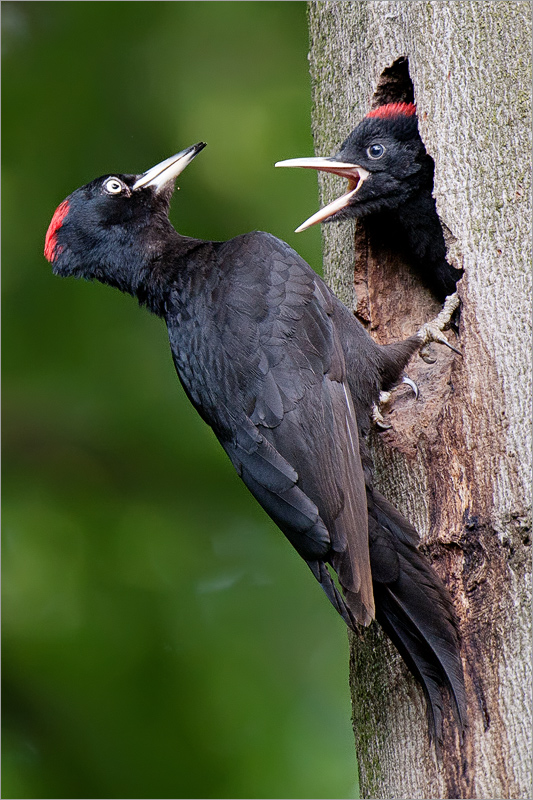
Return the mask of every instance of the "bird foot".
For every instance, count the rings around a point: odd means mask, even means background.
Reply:
[[[391,428],[391,424],[385,421],[381,409],[390,401],[392,393],[390,392],[380,392],[378,403],[374,404],[372,410],[372,420],[377,427],[382,430],[387,430]]]
[[[434,320],[424,324],[419,330],[417,334],[421,341],[421,346],[419,352],[420,357],[427,363],[435,363],[436,358],[430,354],[429,345],[432,341],[438,343],[445,345],[457,354],[462,356],[461,352],[453,346],[452,346],[444,335],[442,331],[449,329],[453,315],[460,304],[460,300],[457,292],[447,297],[441,311]]]
[[[378,403],[374,404],[372,411],[372,420],[377,427],[382,430],[388,430],[392,428],[392,425],[385,420],[382,413],[382,407],[386,406],[392,399],[392,391],[380,392]],[[418,399],[419,395],[418,387],[415,382],[406,376],[405,375],[401,381],[411,387],[416,399]]]

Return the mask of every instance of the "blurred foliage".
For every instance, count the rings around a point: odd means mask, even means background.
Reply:
[[[44,235],[56,205],[75,188],[106,172],[138,172],[200,139],[209,144],[182,177],[170,216],[180,233],[221,240],[258,227],[289,241],[317,269],[320,264],[320,232],[316,229],[296,237],[291,231],[317,208],[316,175],[273,169],[277,159],[312,153],[305,2],[3,2],[3,247],[4,483],[3,487],[4,617],[4,742],[3,797],[32,798],[332,798],[354,796],[355,769],[350,721],[347,632],[306,567],[242,485],[216,441],[186,400],[173,370],[163,323],[108,287],[55,278],[42,255]]]

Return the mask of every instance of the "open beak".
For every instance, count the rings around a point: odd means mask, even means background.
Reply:
[[[134,190],[147,187],[154,187],[156,192],[158,192],[171,181],[177,177],[206,145],[203,141],[192,146],[161,162],[144,173],[139,176],[132,188]]]
[[[349,205],[351,200],[359,190],[364,182],[371,175],[368,171],[357,165],[338,161],[333,158],[314,157],[316,158],[297,158],[276,162],[275,167],[297,167],[313,169],[331,173],[345,177],[348,181],[348,192],[344,194],[318,211],[298,227],[295,232],[300,232],[317,223],[322,222]]]

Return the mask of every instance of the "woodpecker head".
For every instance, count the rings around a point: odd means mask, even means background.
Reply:
[[[310,168],[339,175],[348,179],[348,191],[315,214],[297,228],[297,233],[319,222],[335,221],[353,217],[361,217],[381,211],[397,209],[411,197],[425,187],[431,192],[433,173],[433,161],[427,154],[423,142],[419,137],[415,105],[411,103],[391,103],[372,110],[352,132],[344,142],[336,155],[330,158],[299,158],[278,162],[276,166]]]
[[[103,176],[76,190],[59,205],[54,214],[46,234],[44,254],[56,274],[96,279],[126,291],[131,290],[133,271],[156,256],[162,238],[161,233],[169,230],[168,212],[176,178],[204,147],[206,143],[198,143],[167,159],[140,175],[113,174]]]

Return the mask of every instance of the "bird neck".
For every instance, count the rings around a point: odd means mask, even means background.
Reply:
[[[159,316],[164,317],[170,290],[184,282],[184,274],[201,264],[204,248],[214,244],[179,235],[164,214],[150,217],[149,223],[139,226],[132,237],[131,225],[115,226],[107,230],[107,235],[94,238],[91,249],[86,247],[86,240],[78,235],[74,236],[68,249],[59,250],[58,258],[54,264],[56,274],[71,275],[101,282],[137,298],[140,304]]]
[[[132,284],[125,290],[134,295],[142,306],[146,306],[152,313],[164,318],[166,314],[170,291],[173,289],[179,292],[191,282],[191,276],[195,276],[195,283],[202,282],[202,270],[211,262],[210,255],[215,243],[180,235],[172,227],[172,233],[166,237],[164,242],[143,261],[139,269],[134,272]]]
[[[435,201],[430,190],[422,190],[399,207],[397,213],[398,221],[405,232],[409,248],[419,263],[426,263],[437,264],[446,259],[446,248],[441,224],[437,214]]]

